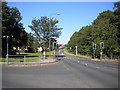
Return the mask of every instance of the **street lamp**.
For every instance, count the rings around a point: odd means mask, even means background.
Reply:
[[[51,41],[50,35],[52,34],[50,34],[51,28],[51,24],[50,19],[51,21],[51,15],[60,15],[60,13],[53,13],[50,15],[49,26],[49,55],[50,53]]]
[[[6,37],[7,39],[7,50],[6,61],[8,65],[8,61],[9,49],[9,45],[8,40],[9,36],[7,35],[2,37]],[[12,35],[12,37],[13,37],[13,36]]]

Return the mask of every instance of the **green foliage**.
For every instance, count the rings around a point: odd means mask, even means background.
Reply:
[[[8,41],[9,45],[9,54],[15,54],[15,52],[13,52],[13,47],[17,47],[26,46],[27,44],[27,38],[28,40],[27,34],[24,29],[23,26],[22,22],[21,24],[20,22],[22,18],[21,14],[17,8],[15,7],[9,8],[11,7],[7,6],[7,2],[2,2],[2,37],[5,36],[9,36],[9,43]],[[6,38],[2,38],[2,53],[4,57],[6,54],[6,47],[7,41],[6,43]]]
[[[38,48],[39,44],[35,37],[34,37],[32,33],[29,33],[28,36],[27,47],[25,48],[28,48],[28,53],[33,53],[37,51],[37,46]]]
[[[46,17],[42,17],[39,19],[34,18],[32,21],[32,25],[29,25],[30,28],[32,28],[30,29],[36,33],[34,34],[36,38],[39,42],[39,44],[40,42],[42,46],[47,47],[48,47],[49,43],[49,37],[51,41],[51,45],[52,47],[52,42],[56,40],[56,38],[57,38],[61,35],[61,31],[59,31],[63,28],[57,28],[57,25],[56,25],[59,21],[55,19],[51,18],[53,19],[50,19]]]
[[[93,55],[92,44],[92,43],[96,43],[96,48],[97,46],[96,53],[96,57],[99,58],[100,56],[100,42],[104,42],[105,48],[103,51],[103,56],[107,56],[108,57],[116,55],[119,56],[120,54],[120,24],[120,3],[115,3],[114,5],[116,9],[113,12],[108,10],[101,13],[99,15],[93,22],[92,25],[88,26],[86,26],[82,28],[77,32],[74,33],[70,39],[70,40],[67,45],[68,49],[70,47],[72,47],[72,52],[75,53],[75,47],[77,44],[78,48],[78,52],[81,54]]]

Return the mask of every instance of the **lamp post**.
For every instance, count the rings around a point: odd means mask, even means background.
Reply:
[[[3,38],[6,37],[7,41],[7,50],[6,61],[8,65],[8,61],[9,49],[9,41],[8,40],[9,36],[7,35],[5,36],[3,36]],[[12,36],[13,38],[13,35]]]
[[[60,15],[60,13],[53,13],[50,15],[49,26],[49,56],[50,54],[51,49],[50,51],[51,43],[51,37],[50,39],[51,32],[50,34],[51,28],[51,24],[50,19],[51,21],[51,15]]]
[[[9,36],[2,36],[7,38],[7,57],[8,55],[8,51],[9,49],[8,44],[9,46],[8,41]]]

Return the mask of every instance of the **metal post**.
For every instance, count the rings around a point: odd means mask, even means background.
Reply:
[[[77,45],[76,48],[76,55],[77,57],[77,53],[78,49],[77,51]]]
[[[100,58],[102,61],[102,48],[100,54]]]
[[[111,54],[111,59],[113,59],[112,56]]]
[[[8,66],[8,55],[6,55],[6,62]]]
[[[7,38],[7,56],[8,54],[8,49],[9,51],[8,42],[8,35]]]
[[[8,65],[8,61],[9,49],[8,38],[10,36],[6,36],[7,38],[7,50],[6,61]]]
[[[95,57],[95,49],[93,50],[94,52],[94,59]]]
[[[24,66],[26,63],[26,56],[24,56]]]
[[[39,62],[37,63],[40,63],[41,57],[40,55],[39,57],[39,61],[38,59]]]
[[[46,58],[46,54],[44,50],[43,55],[44,60]]]
[[[9,37],[8,35],[6,36],[2,36],[5,37],[6,37],[7,41],[7,50],[6,61],[8,65],[8,61],[9,51],[9,39],[8,41]],[[12,36],[13,38],[13,35]]]

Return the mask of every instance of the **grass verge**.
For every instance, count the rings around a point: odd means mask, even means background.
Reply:
[[[25,61],[28,62],[36,62],[40,60],[40,57],[38,57],[42,55],[42,53],[19,53],[21,54],[17,53],[17,55],[25,55],[26,56]],[[10,62],[24,62],[24,57],[12,57],[7,60]],[[6,62],[6,58],[0,58],[1,63],[2,62]],[[50,55],[54,52],[52,51],[50,52],[46,52],[46,55],[49,55],[50,53]]]
[[[116,62],[120,62],[120,59],[103,59],[100,61],[105,61]],[[78,54],[77,56],[84,58],[93,59],[94,60],[92,57],[85,55]],[[67,49],[66,52],[67,53],[68,53],[72,55],[76,55],[74,54],[73,53],[68,51]],[[96,59],[97,59],[97,58],[96,57]]]

